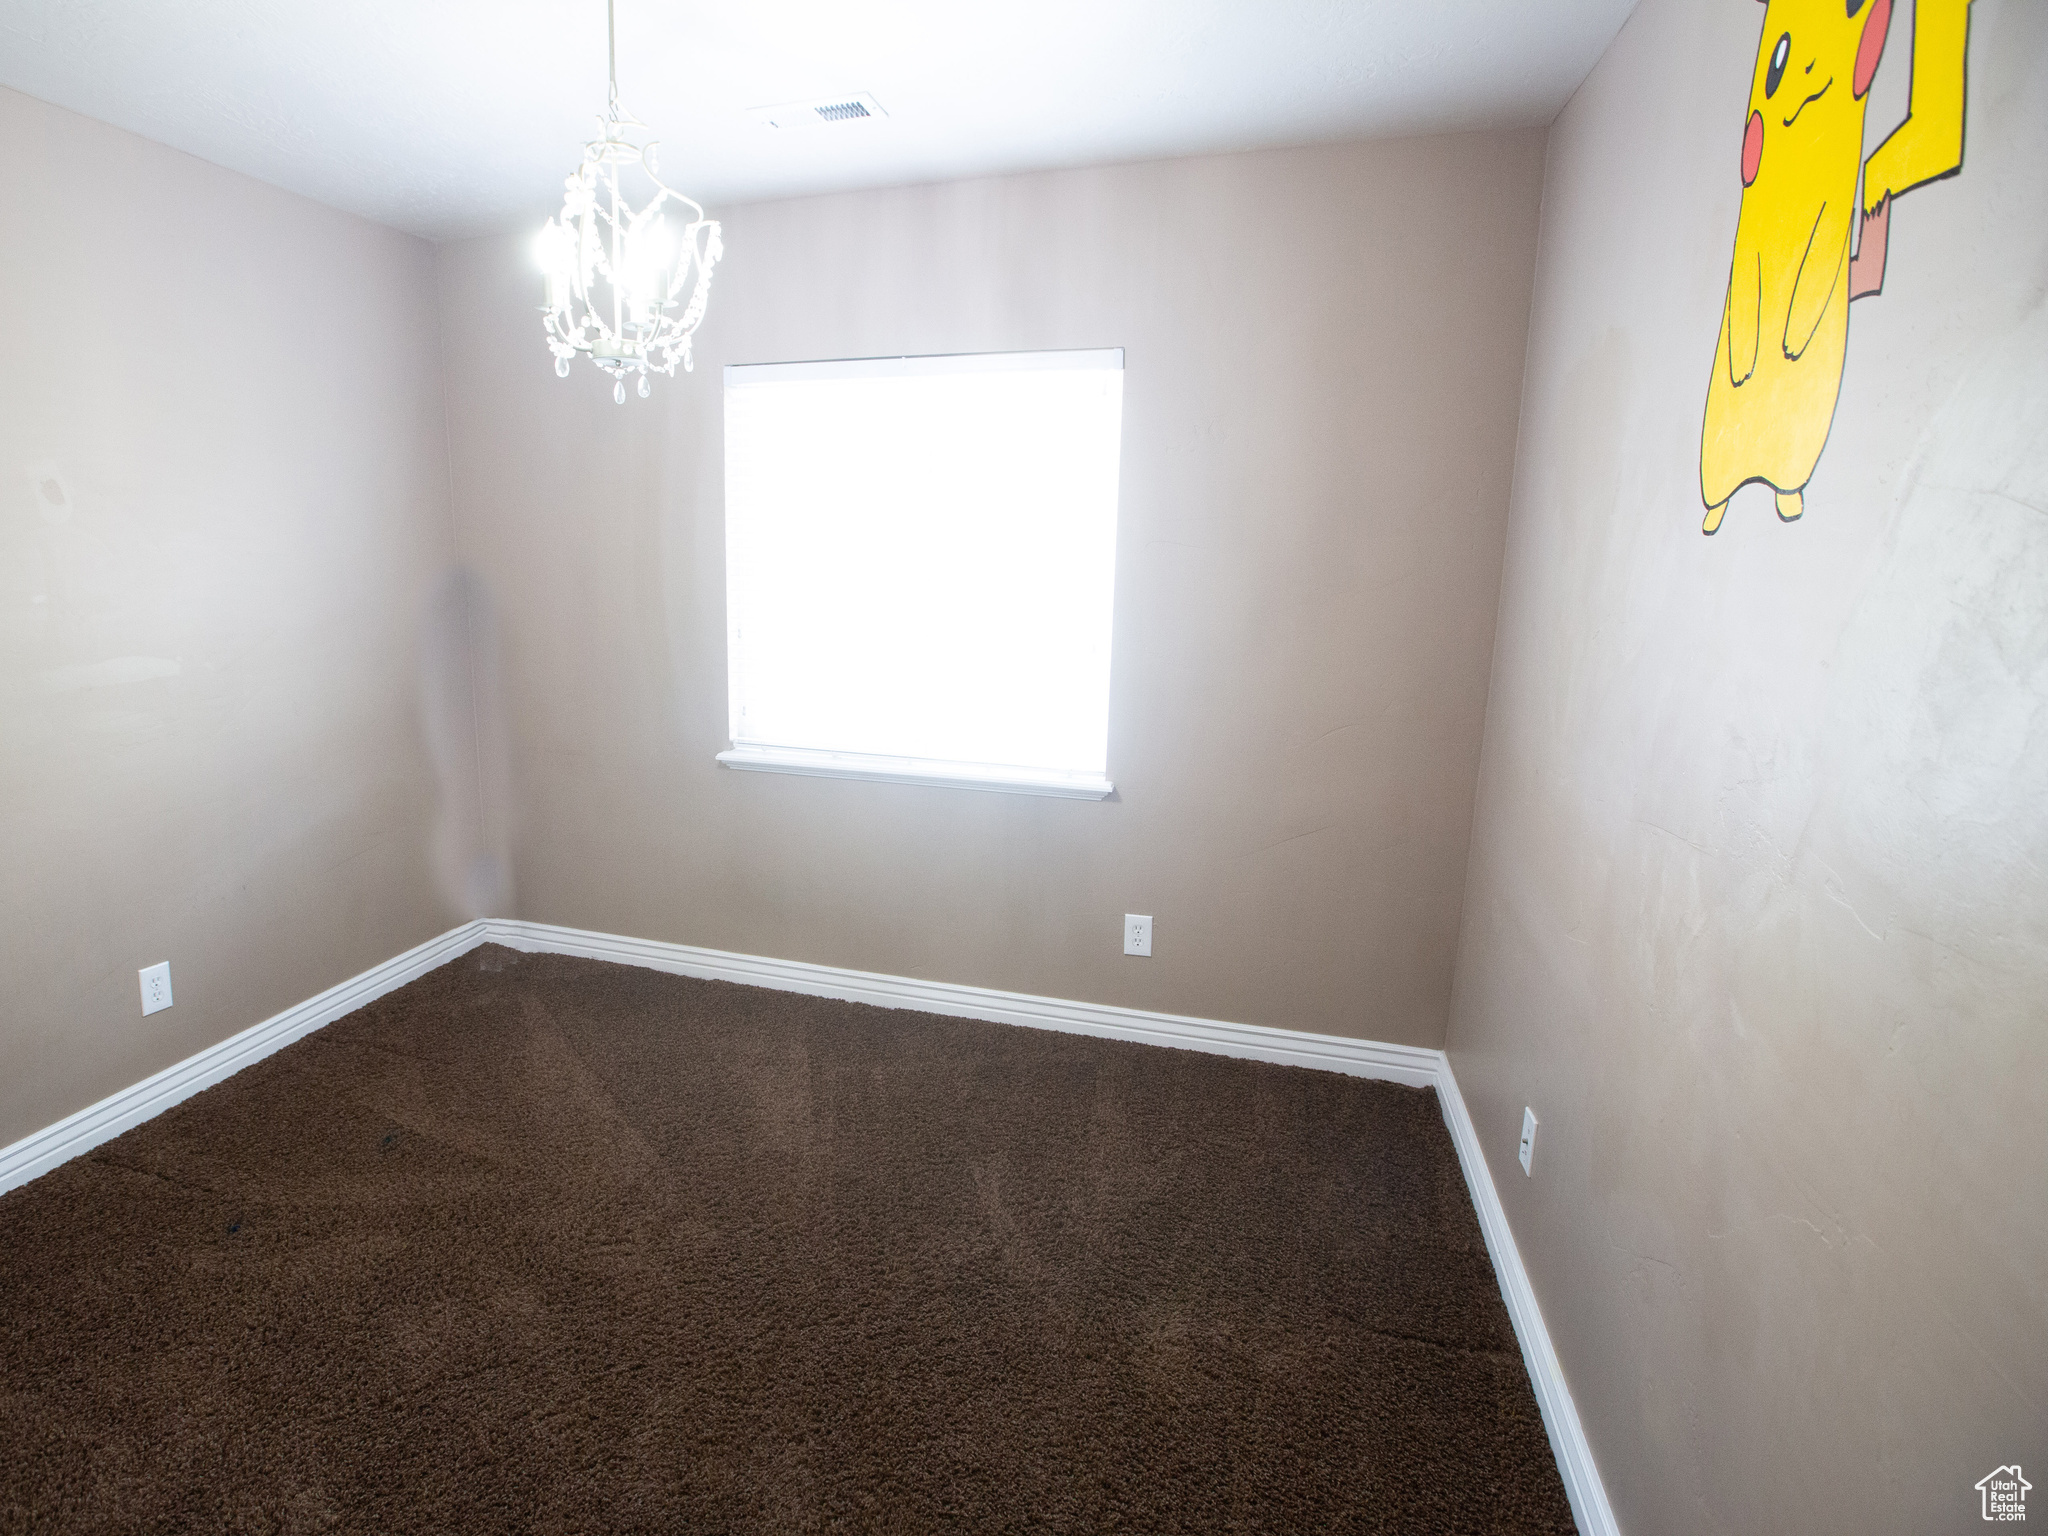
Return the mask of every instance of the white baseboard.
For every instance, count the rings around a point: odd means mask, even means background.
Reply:
[[[1152,1044],[1174,1046],[1428,1086],[1443,1066],[1442,1052],[1422,1048],[1063,1000],[618,936],[521,921],[493,920],[485,923],[491,940],[516,949],[612,961],[703,979],[716,979],[882,1006]]]
[[[1581,1536],[1619,1536],[1619,1530],[1466,1107],[1445,1054],[1438,1050],[1042,997],[638,939],[508,919],[489,919],[460,926],[0,1151],[0,1194],[37,1176],[488,940],[527,952],[564,954],[831,998],[1330,1070],[1436,1090],[1527,1367]]]
[[[484,924],[469,922],[323,992],[0,1150],[0,1194],[13,1189],[168,1109],[196,1093],[485,942]]]
[[[1445,1121],[1450,1131],[1565,1486],[1580,1536],[1620,1536],[1618,1527],[1561,1366],[1553,1348],[1480,1143],[1447,1057],[1435,1085]]]

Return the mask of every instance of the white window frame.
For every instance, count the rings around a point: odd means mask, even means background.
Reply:
[[[729,749],[715,755],[720,765],[738,770],[1004,792],[1100,801],[1115,793],[1114,783],[1104,773],[1068,772],[1046,768],[890,756],[746,742],[739,739],[735,724]],[[830,362],[726,365],[725,387],[793,378],[928,376],[935,374],[987,372],[994,363],[1007,370],[1123,370],[1123,348],[1089,350],[845,360]],[[728,707],[738,709],[737,648],[730,628],[735,618],[728,611]],[[728,604],[732,601],[728,566]]]

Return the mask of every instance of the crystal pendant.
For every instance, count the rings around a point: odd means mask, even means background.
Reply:
[[[651,395],[650,380],[643,374],[639,379],[637,389],[639,396],[644,399]]]
[[[626,393],[623,377],[615,381],[614,396],[615,403],[624,404]]]
[[[566,378],[570,371],[570,363],[567,357],[557,357],[555,364],[555,370],[558,376]]]

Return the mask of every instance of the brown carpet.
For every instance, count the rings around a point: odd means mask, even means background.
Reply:
[[[1537,1410],[1433,1094],[1333,1074],[854,1005],[486,946],[0,1200],[0,1531],[706,1532],[929,1531],[1555,1532],[1572,1523]]]

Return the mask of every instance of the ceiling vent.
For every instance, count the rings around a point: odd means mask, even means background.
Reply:
[[[782,129],[848,124],[882,119],[888,115],[871,95],[862,93],[749,109],[746,116],[765,126]]]

